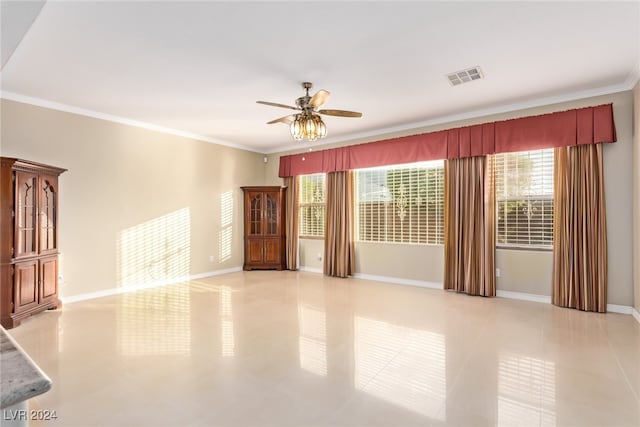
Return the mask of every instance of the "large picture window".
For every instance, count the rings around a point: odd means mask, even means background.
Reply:
[[[554,153],[553,149],[538,150],[498,154],[494,157],[497,227],[496,245],[502,247],[552,248],[553,240],[553,217],[554,213],[553,190],[553,167]]]
[[[377,242],[443,244],[444,172],[444,162],[440,160],[397,166],[356,170],[356,219],[357,239],[361,241]]]
[[[324,237],[325,219],[325,174],[313,174],[299,176],[299,237],[304,238]]]

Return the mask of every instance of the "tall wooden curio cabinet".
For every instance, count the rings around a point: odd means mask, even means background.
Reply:
[[[58,177],[65,169],[13,158],[0,157],[0,323],[6,328],[12,328],[19,325],[22,319],[41,311],[61,306],[58,297]]]
[[[261,269],[274,269],[281,270],[286,268],[285,257],[285,203],[286,187],[272,186],[261,186],[257,187],[242,187],[244,194],[244,240],[245,248],[244,270]]]

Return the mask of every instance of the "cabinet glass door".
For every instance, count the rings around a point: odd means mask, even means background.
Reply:
[[[249,230],[251,235],[258,235],[262,234],[262,193],[251,193],[250,196],[250,219],[249,217],[250,225]]]
[[[266,193],[266,234],[272,235],[276,235],[278,232],[278,204],[277,197],[270,193]]]
[[[16,240],[14,254],[15,258],[26,256],[35,255],[37,248],[37,208],[36,204],[37,198],[37,176],[24,172],[16,172],[15,230],[15,236]]]
[[[57,217],[57,180],[44,176],[40,181],[40,200],[39,243],[39,253],[45,253],[55,251],[57,247],[57,235],[56,231]]]

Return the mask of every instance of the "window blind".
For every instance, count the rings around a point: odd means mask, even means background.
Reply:
[[[299,237],[324,237],[325,219],[325,174],[313,174],[299,176]]]
[[[357,239],[361,241],[380,242],[438,244],[443,244],[444,204],[444,162],[440,160],[399,166],[356,170],[356,219]]]
[[[494,173],[496,196],[496,225],[497,231],[496,242],[497,246],[506,247],[528,247],[551,248],[553,243],[553,216],[554,212],[553,189],[553,166],[554,154],[553,149],[537,150],[498,154],[494,155]]]

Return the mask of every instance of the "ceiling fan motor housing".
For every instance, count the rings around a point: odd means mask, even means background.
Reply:
[[[307,96],[304,96],[297,98],[296,103],[296,105],[302,109],[306,109],[308,106],[311,98],[309,95],[305,95]]]
[[[314,86],[311,82],[303,82],[302,85],[303,89],[306,91],[306,95],[301,97],[296,100],[296,105],[302,109],[305,110],[311,109],[312,110],[314,108],[308,108],[311,97],[309,94],[309,90]]]

